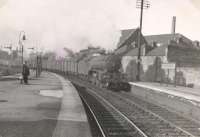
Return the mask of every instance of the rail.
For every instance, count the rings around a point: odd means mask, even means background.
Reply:
[[[181,119],[184,124],[185,128],[181,127],[178,125],[155,113],[142,106],[148,105],[143,101],[144,102],[141,101],[136,103],[133,101],[137,100],[126,93],[123,93],[128,95],[124,96],[123,94],[111,92],[107,90],[103,89],[100,88],[90,84],[83,81],[78,80],[77,84],[78,83],[81,84],[82,82],[82,85],[88,88],[89,92],[99,96],[99,98],[108,104],[108,103],[115,107],[115,109],[125,116],[128,120],[132,121],[135,123],[134,121],[138,121],[134,119],[139,119],[144,120],[147,122],[154,123],[154,126],[158,128],[153,132],[157,132],[158,136],[163,135],[169,137],[167,136],[174,137],[199,137],[200,135],[199,129],[198,125],[192,124],[191,125],[190,121],[183,118]],[[154,127],[148,127],[148,129],[144,128],[148,126],[143,125],[143,127],[141,128],[142,127],[138,128],[143,130],[140,130],[145,134],[149,136],[152,136],[151,132],[150,134],[152,128]],[[177,116],[174,119],[174,121],[177,121],[181,118]],[[169,114],[169,116],[167,117],[173,116],[172,113],[166,113],[166,115]],[[162,110],[158,107],[161,112],[165,112],[163,107]],[[136,126],[138,127],[138,122],[136,122]],[[74,82],[78,79],[73,79]],[[126,109],[122,108],[126,107]],[[135,116],[131,116],[134,115],[135,113]],[[122,106],[124,106],[123,107],[119,107]],[[132,114],[129,113],[131,112]],[[186,121],[185,123],[183,122]]]
[[[94,92],[88,92],[87,90],[83,91],[79,91],[81,90],[77,88],[82,99],[83,98],[84,102],[87,102],[87,104],[95,117],[96,120],[102,133],[105,137],[136,137],[134,136],[141,137],[149,137],[139,128],[128,118],[118,110],[111,104],[100,96]]]

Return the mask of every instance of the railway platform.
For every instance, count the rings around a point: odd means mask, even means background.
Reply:
[[[54,133],[52,137],[62,137],[66,136],[73,137],[91,137],[91,134],[89,124],[87,118],[86,112],[85,111],[81,100],[76,89],[75,88],[71,83],[71,82],[58,75],[54,74],[61,82],[62,84],[63,93],[63,97],[61,105],[61,109],[59,114],[58,116],[58,120]]]
[[[77,92],[70,82],[59,76],[53,73],[43,72],[41,76],[37,78],[34,77],[30,79],[28,85],[20,84],[19,80],[5,80],[0,81],[0,136],[11,136],[16,137],[20,136],[39,137],[47,137],[52,136],[61,137],[65,136],[76,137],[90,137],[90,128],[88,123],[86,114],[81,101],[79,97]]]
[[[15,80],[19,80],[21,76],[21,73],[18,73],[16,74],[4,76],[0,76],[0,81],[6,81]],[[30,74],[29,79],[33,79],[35,76],[35,71],[31,70],[30,69]]]
[[[170,95],[180,97],[188,100],[193,101],[200,105],[200,89],[196,88],[191,88],[180,86],[169,85],[156,83],[144,82],[140,82],[136,83],[130,83],[132,84],[136,86],[137,86],[153,90],[159,92],[170,94]]]
[[[143,98],[150,101],[165,107],[169,109],[184,115],[187,117],[191,118],[200,122],[200,89],[195,88],[191,88],[178,86],[162,84],[158,83],[142,82],[130,82],[130,83],[132,86],[131,94],[134,94]]]

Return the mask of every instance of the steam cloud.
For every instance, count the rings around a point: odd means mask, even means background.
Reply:
[[[69,48],[75,51],[85,48],[90,44],[94,46],[99,46],[106,49],[114,49],[116,46],[120,36],[121,35],[117,26],[116,19],[117,21],[117,15],[121,11],[117,8],[121,6],[120,5],[127,4],[128,0],[109,0],[111,1],[105,0],[51,0],[4,0],[4,2],[0,3],[1,8],[0,15],[5,19],[0,25],[1,32],[0,36],[5,38],[5,34],[2,34],[2,31],[7,33],[8,37],[13,41],[13,38],[17,42],[18,38],[18,34],[20,30],[25,30],[27,38],[26,45],[29,47],[36,47],[43,50],[56,50],[59,54],[63,54],[63,47]],[[115,4],[119,5],[115,8]],[[7,27],[5,30],[5,25]]]
[[[86,48],[88,45],[99,46],[109,50],[115,48],[121,34],[120,35],[119,28],[135,28],[139,26],[139,10],[135,8],[136,0],[0,0],[0,44],[14,43],[16,47],[19,39],[19,32],[23,29],[26,33],[27,39],[25,42],[25,47],[37,47],[38,50],[51,50],[56,51],[61,55],[65,54],[63,48],[66,47],[75,51]],[[198,0],[150,0],[151,4],[150,10],[144,10],[143,35],[153,34],[170,33],[171,29],[171,19],[173,15],[177,16],[177,32],[185,35],[194,40],[199,38],[200,26],[199,28],[200,18],[200,12],[194,6],[198,8],[199,4]]]

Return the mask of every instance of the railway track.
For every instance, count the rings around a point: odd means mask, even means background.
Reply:
[[[94,92],[99,95],[104,99],[110,102],[116,109],[122,113],[140,129],[146,136],[151,137],[200,137],[200,134],[199,125],[183,117],[169,111],[159,106],[151,104],[136,97],[130,95],[126,93],[115,93],[104,89],[104,90],[90,84],[89,83],[78,80],[78,81],[74,79],[75,82],[84,86],[88,87],[87,89],[90,93],[94,93]]]
[[[141,104],[142,107],[150,112],[151,114],[156,116],[174,126],[180,129],[189,133],[193,136],[198,137],[200,137],[200,125],[199,125],[193,121],[187,119],[182,116],[181,116],[174,112],[172,112],[166,109],[161,107],[148,102],[142,100],[134,96],[130,96],[130,94],[125,93],[121,93],[118,95],[125,97],[128,102],[133,102],[134,99],[134,103]]]
[[[93,92],[92,94],[90,91],[90,93],[84,88],[77,85],[75,86],[79,93],[79,94],[87,109],[87,112],[91,113],[93,118],[88,118],[90,119],[94,119],[97,124],[98,129],[92,129],[96,131],[95,132],[95,137],[147,137],[136,125],[120,112],[113,106],[108,102],[105,100],[100,96]],[[98,130],[98,133],[96,133],[97,132]],[[100,133],[101,131],[101,135]]]

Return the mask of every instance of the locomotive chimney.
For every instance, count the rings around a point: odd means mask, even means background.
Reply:
[[[173,16],[172,21],[172,25],[171,34],[175,34],[176,32],[176,16]]]

